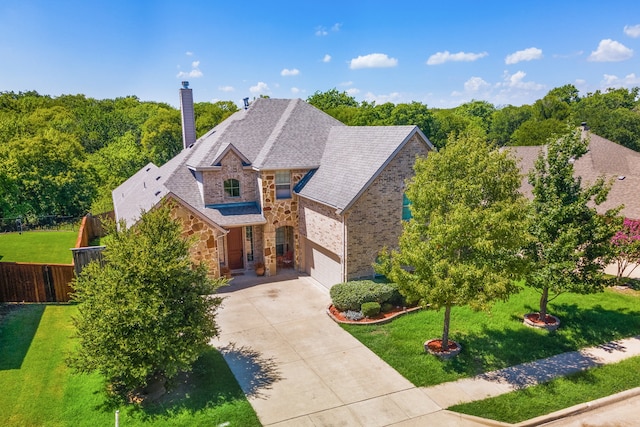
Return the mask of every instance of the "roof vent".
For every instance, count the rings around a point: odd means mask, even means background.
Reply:
[[[249,104],[249,97],[245,97],[247,98],[243,98],[244,106],[245,111],[247,108],[248,110]]]
[[[156,179],[157,182],[161,177],[162,176],[157,176]]]
[[[183,88],[186,89],[190,88],[189,87],[189,82],[187,81],[182,81],[181,83]]]
[[[156,196],[158,196],[161,192],[162,191],[157,191],[153,194]]]
[[[620,175],[619,177],[618,175],[618,180],[624,180],[626,177],[622,175]]]

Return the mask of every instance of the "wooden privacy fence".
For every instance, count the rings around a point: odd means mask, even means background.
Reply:
[[[74,277],[92,260],[98,260],[102,262],[102,251],[105,246],[95,247],[88,247],[89,242],[96,237],[105,235],[100,221],[105,218],[113,218],[113,212],[99,217],[88,215],[83,218],[79,231],[76,246],[73,250],[74,264],[49,264],[0,262],[0,302],[34,302],[38,303],[53,302],[68,302],[72,291],[70,284]]]
[[[39,303],[52,302],[68,302],[70,298],[69,294],[72,290],[69,285],[74,277],[74,266],[62,264],[45,264],[2,262],[0,266],[0,302],[35,302]]]

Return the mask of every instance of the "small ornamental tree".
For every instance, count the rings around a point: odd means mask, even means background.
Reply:
[[[531,264],[525,284],[540,292],[539,319],[547,324],[551,319],[547,317],[547,303],[566,291],[583,294],[601,291],[604,285],[603,270],[611,258],[611,239],[619,225],[618,209],[612,209],[600,215],[593,206],[605,201],[611,186],[601,177],[589,186],[582,186],[580,177],[574,177],[573,162],[587,152],[588,141],[581,138],[580,130],[567,132],[563,137],[550,139],[545,152],[541,151],[534,168],[529,175],[529,181],[533,188],[534,199],[531,204],[529,231],[533,239],[524,252]]]
[[[79,345],[76,352],[68,358],[71,367],[81,373],[98,372],[104,376],[112,393],[122,396],[143,388],[151,382],[174,377],[182,371],[188,371],[193,363],[207,347],[209,342],[218,332],[214,317],[222,298],[210,295],[224,282],[208,280],[206,268],[202,265],[192,265],[189,256],[189,243],[181,237],[179,224],[170,218],[168,208],[164,207],[144,213],[136,225],[126,230],[122,223],[119,231],[113,223],[109,227],[110,239],[104,253],[104,266],[97,262],[90,263],[74,281],[72,285],[75,291],[73,298],[78,304],[78,314],[73,320]]]
[[[613,259],[617,266],[617,280],[620,280],[625,274],[628,276],[635,270],[640,263],[640,220],[637,220],[625,218],[621,229],[617,231],[612,240],[614,255]],[[627,272],[627,268],[631,269]]]
[[[503,300],[519,289],[514,281],[522,276],[525,265],[519,253],[526,236],[526,202],[518,191],[521,181],[516,161],[506,152],[501,152],[489,145],[480,134],[472,134],[451,141],[442,149],[416,161],[414,178],[410,181],[406,193],[411,202],[412,218],[404,224],[398,250],[382,253],[378,272],[386,274],[397,284],[400,291],[408,300],[437,309],[444,308],[444,321],[442,337],[442,351],[449,349],[450,312],[453,306],[469,305],[475,309],[486,309],[496,300]]]

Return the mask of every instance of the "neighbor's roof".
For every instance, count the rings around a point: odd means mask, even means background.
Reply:
[[[606,201],[597,207],[600,213],[624,204],[621,215],[628,218],[640,219],[640,153],[620,145],[590,132],[583,132],[583,138],[589,138],[589,148],[586,154],[575,161],[574,168],[575,174],[580,177],[585,185],[591,184],[597,179],[602,176],[611,181],[613,184]],[[521,171],[524,175],[521,191],[528,197],[532,197],[532,188],[527,179],[528,171],[532,170],[539,153],[545,146],[530,146],[528,147],[510,147],[520,163]]]
[[[298,195],[317,201],[335,208],[340,211],[347,209],[379,174],[394,156],[414,134],[419,133],[424,141],[432,148],[429,141],[416,126],[359,126],[357,127],[336,127],[331,130],[320,165],[306,184],[298,191]]]

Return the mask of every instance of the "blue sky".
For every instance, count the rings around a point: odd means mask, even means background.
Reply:
[[[395,103],[417,101],[432,107],[453,107],[473,99],[485,100],[499,106],[529,104],[544,96],[552,88],[573,83],[583,94],[612,87],[640,87],[640,2],[636,0],[621,1],[489,1],[306,1],[218,1],[133,1],[54,1],[0,0],[0,91],[33,91],[54,96],[79,93],[98,99],[134,95],[145,101],[167,102],[177,107],[180,82],[188,79],[196,102],[230,100],[241,104],[244,97],[306,98],[315,92],[337,88],[360,100]]]

